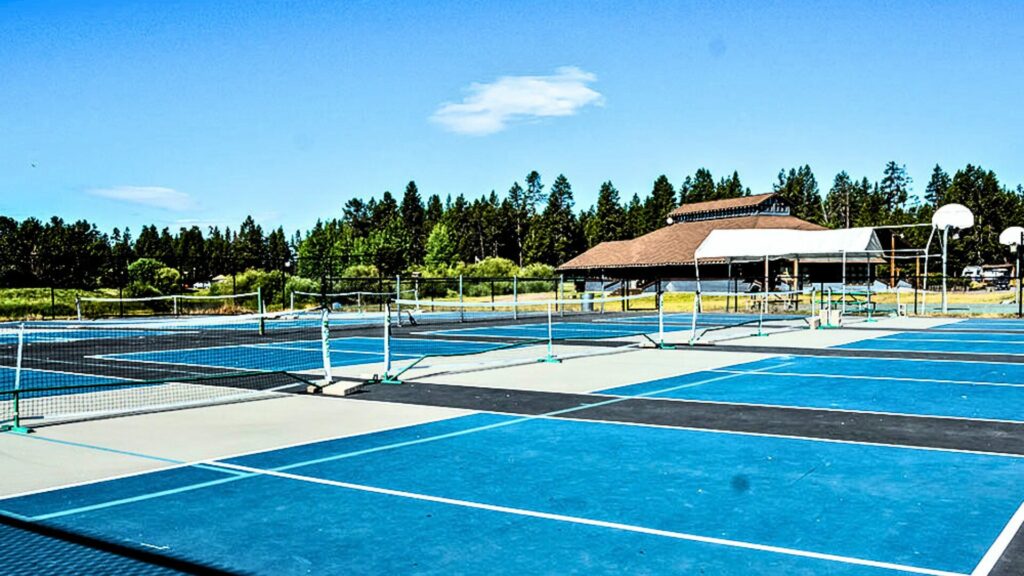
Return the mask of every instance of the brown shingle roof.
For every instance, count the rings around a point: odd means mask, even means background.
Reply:
[[[775,193],[765,193],[756,195],[700,202],[684,204],[672,211],[668,216],[677,216],[699,212],[720,210],[750,206],[754,206],[762,202],[775,195]]]
[[[822,230],[824,227],[790,216],[748,216],[741,217],[680,223],[665,226],[655,231],[632,240],[608,242],[601,243],[559,267],[559,271],[597,269],[692,265],[695,250],[714,229],[777,229]]]

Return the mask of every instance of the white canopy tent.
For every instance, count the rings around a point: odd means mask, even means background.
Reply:
[[[877,258],[883,251],[881,243],[873,228],[864,227],[832,230],[752,229],[720,229],[712,231],[696,250],[694,260],[697,282],[697,299],[701,296],[699,264],[701,260],[716,260],[728,263],[764,261],[766,278],[764,291],[768,291],[768,262],[773,259],[794,258],[816,262],[842,262],[843,288],[843,306],[845,310],[846,263],[848,258]]]
[[[695,260],[724,260],[728,262],[750,262],[763,260],[796,257],[812,259],[816,261],[839,261],[845,256],[875,257],[883,251],[881,243],[873,228],[850,228],[833,230],[751,229],[723,229],[713,230],[695,251]]]

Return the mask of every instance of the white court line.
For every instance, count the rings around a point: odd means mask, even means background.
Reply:
[[[718,429],[676,425],[621,421],[601,420],[582,418],[565,419],[558,416],[542,416],[537,417],[544,420],[562,421],[566,420],[599,424],[652,428],[734,436],[743,436],[759,438],[782,439],[805,442],[888,448],[893,448],[897,449],[997,457],[1015,459],[1024,459],[1024,454],[1005,453],[964,449],[923,446],[854,440],[850,440],[774,433],[766,433],[735,430]],[[515,413],[495,411],[487,411],[482,413],[510,416],[522,416]]]
[[[969,355],[981,353],[967,352],[953,352],[937,350],[894,350],[878,348],[853,348],[848,346],[873,341],[870,339],[866,339],[821,349],[840,353],[834,356],[802,356],[798,354],[789,353],[784,356],[796,356],[812,358],[838,358],[844,360],[862,359],[877,362],[915,362],[936,363],[941,362],[952,363],[995,365],[1022,366],[1020,361],[1010,361],[983,359],[979,360],[971,359]],[[962,355],[964,358],[918,358],[881,356],[856,356],[842,355],[843,351],[874,352],[899,352],[922,353],[948,353]],[[1012,354],[1002,353],[1001,355],[1014,355]],[[742,354],[745,351],[736,351]]]
[[[782,408],[794,410],[830,412],[873,415],[894,416],[913,418],[948,420],[974,422],[990,422],[1020,425],[1024,424],[1024,420],[1013,420],[942,415],[849,409],[845,408],[824,407],[789,404],[773,404],[735,401],[663,397],[656,397],[657,400],[676,402],[733,406],[745,406],[763,408]],[[641,398],[641,396],[616,396],[626,398]],[[675,389],[687,388],[693,386],[687,385]]]
[[[789,548],[652,528],[634,525],[483,503],[331,480],[271,470],[266,470],[239,465],[208,461],[209,465],[220,466],[257,475],[264,475],[303,482],[404,498],[520,516],[630,532],[681,540],[790,556],[934,576],[965,576],[959,573],[838,555],[828,554]]]
[[[83,373],[58,370],[37,368],[31,368],[23,366],[21,370],[31,372],[41,372],[73,376],[82,376],[97,379],[108,379],[131,382],[139,380],[120,377],[111,377],[107,376]],[[16,367],[6,366],[0,366],[0,370],[16,370]]]
[[[970,576],[988,576],[1009,545],[1024,522],[1024,503],[1022,503],[1003,529],[995,541],[972,572]]]
[[[988,355],[997,356],[1015,356],[1024,355],[1024,351],[1020,352],[993,352],[969,350],[917,349],[903,349],[883,347],[873,347],[859,348],[855,346],[880,341],[878,340],[866,339],[843,345],[833,349],[840,350],[860,350],[872,352],[889,352],[922,353],[939,353],[984,356]],[[894,341],[900,344],[905,344],[912,341],[903,340],[901,341]],[[973,362],[988,363],[993,363],[980,360],[968,360]],[[933,361],[930,359],[913,359],[920,361]],[[958,360],[949,359],[945,361],[960,361]],[[1009,362],[1015,364],[1017,362]]]
[[[865,341],[872,341],[879,340],[891,342],[903,342],[907,343],[918,342],[952,343],[991,344],[1024,345],[1024,339],[1020,340],[984,340],[967,337],[955,338],[906,338],[901,334],[894,334],[896,335],[884,336],[872,339],[868,339]]]
[[[751,372],[722,368],[705,370],[708,372],[767,375],[775,376],[794,377],[829,378],[859,380],[878,380],[923,383],[933,383],[963,385],[990,386],[1001,387],[1024,388],[1024,384],[1019,384],[996,382],[956,380],[921,378],[899,377],[837,374],[823,373],[772,372]]]

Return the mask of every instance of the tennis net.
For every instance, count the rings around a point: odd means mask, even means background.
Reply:
[[[417,369],[417,377],[425,374],[419,370],[463,371],[541,361],[556,362],[570,358],[600,354],[621,349],[663,345],[668,332],[689,330],[689,326],[667,325],[662,317],[661,296],[655,293],[611,297],[587,293],[572,299],[480,301],[396,301],[386,306],[390,321],[383,323],[385,364],[380,381],[396,381],[410,370]]]
[[[324,386],[332,377],[327,313],[319,314],[268,314],[221,318],[168,319],[127,322],[41,322],[0,326],[0,428],[20,430],[49,424],[276,397],[286,393]]]
[[[190,294],[142,297],[111,298],[91,297],[76,297],[77,320],[135,316],[227,315],[234,314],[257,313],[261,311],[260,295],[258,291],[240,294],[222,295],[194,295]]]
[[[772,333],[807,327],[806,318],[815,314],[816,304],[814,290],[802,291],[742,292],[699,292],[693,294],[690,321],[692,328],[691,343],[717,341]]]
[[[413,290],[403,290],[399,292],[385,292],[357,291],[334,293],[327,293],[296,291],[290,292],[290,310],[300,310],[314,308],[324,308],[336,312],[349,312],[363,314],[370,312],[383,313],[384,305],[399,296],[405,296],[417,300],[417,292]]]

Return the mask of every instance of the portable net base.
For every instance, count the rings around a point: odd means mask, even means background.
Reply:
[[[129,324],[27,324],[0,328],[0,424],[5,430],[21,432],[43,425],[279,397],[284,394],[318,389],[332,381],[325,314],[302,316],[294,315],[258,315],[216,322],[208,320],[167,321]]]

